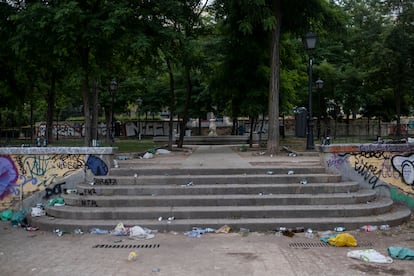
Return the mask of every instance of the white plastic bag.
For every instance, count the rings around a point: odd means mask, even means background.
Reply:
[[[349,251],[346,256],[353,258],[361,260],[366,262],[381,263],[388,263],[388,264],[393,262],[393,258],[385,256],[373,249],[365,249],[361,250],[357,250]]]
[[[170,154],[171,152],[171,151],[164,149],[157,149],[156,152],[156,154]]]
[[[34,217],[46,216],[45,215],[45,210],[41,207],[33,207],[31,212],[31,216]]]
[[[152,230],[138,226],[134,226],[130,228],[130,236],[131,238],[140,239],[150,239],[154,238],[155,235],[154,235]]]
[[[146,152],[143,157],[145,159],[150,159],[154,157],[154,154],[150,153],[151,152]]]

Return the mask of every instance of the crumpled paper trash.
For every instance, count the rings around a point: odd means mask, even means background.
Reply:
[[[346,247],[344,246],[352,247],[356,247],[358,244],[356,240],[351,234],[347,233],[342,233],[335,236],[336,237],[331,237],[328,241],[329,244],[334,246],[341,247]]]
[[[229,233],[231,231],[231,227],[227,225],[223,225],[223,226],[216,230],[216,233]]]
[[[383,255],[377,251],[373,249],[364,249],[360,250],[357,250],[349,251],[346,256],[353,258],[361,260],[367,262],[388,264],[393,262],[392,258]]]

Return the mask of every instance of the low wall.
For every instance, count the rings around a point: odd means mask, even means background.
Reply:
[[[338,172],[342,174],[343,178],[359,182],[363,187],[376,190],[378,194],[391,197],[394,201],[407,205],[410,209],[414,210],[414,144],[338,144],[333,145],[319,146],[321,161],[330,172]]]
[[[117,148],[107,147],[24,147],[20,148],[14,147],[0,148],[0,210],[10,208],[20,204],[25,208],[32,206],[33,201],[38,201],[52,195],[60,193],[65,189],[73,188],[77,184],[83,181],[90,181],[94,175],[106,175],[113,164],[113,157]],[[55,185],[63,182],[66,184],[59,186]],[[41,193],[36,193],[40,191],[46,191]]]

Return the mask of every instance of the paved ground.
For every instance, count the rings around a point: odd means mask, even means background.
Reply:
[[[251,233],[205,234],[198,238],[187,237],[182,233],[157,233],[153,239],[145,240],[135,240],[124,237],[86,233],[81,235],[70,233],[59,236],[55,233],[40,231],[31,232],[19,227],[12,227],[9,222],[0,222],[0,275],[166,275],[170,276],[191,275],[205,276],[250,275],[327,275],[413,275],[414,261],[395,260],[390,264],[381,264],[369,263],[347,257],[347,252],[355,249],[372,248],[386,256],[388,246],[400,246],[414,249],[414,219],[400,226],[387,231],[362,232],[353,230],[348,233],[354,236],[361,246],[356,248],[325,246],[316,235],[313,239],[306,238],[302,232],[292,237],[283,236],[273,232],[261,233]],[[184,152],[168,156],[161,156],[148,160],[139,160],[143,165],[176,167],[187,166],[239,166],[280,165],[288,163],[302,165],[315,165],[318,161],[313,157],[305,156],[292,158],[287,155],[272,157],[249,153],[235,153],[226,148],[205,146],[199,148],[192,153]],[[136,260],[128,261],[128,254],[134,250],[138,255]],[[126,160],[121,166],[130,166]],[[217,153],[209,156],[213,152]]]

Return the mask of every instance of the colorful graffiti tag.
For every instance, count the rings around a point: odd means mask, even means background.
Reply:
[[[13,162],[10,157],[6,156],[0,156],[0,200],[2,200],[9,195],[13,193],[18,193],[19,190],[17,189],[18,185],[17,186],[16,182],[18,178],[18,170]]]
[[[334,169],[351,178],[367,185],[371,188],[377,190],[386,189],[393,200],[411,204],[414,208],[414,202],[412,198],[414,194],[414,154],[410,152],[393,151],[397,149],[392,145],[364,145],[360,146],[359,151],[345,152],[339,152],[331,153],[326,161],[326,166],[331,169]]]
[[[43,191],[49,186],[57,182],[61,179],[87,167],[96,175],[106,175],[108,172],[108,168],[104,161],[100,158],[95,156],[89,156],[85,163],[85,154],[64,154],[42,155],[23,155],[17,154],[15,155],[0,155],[0,210],[3,207],[8,207],[15,201],[22,192],[26,195],[39,191]]]

